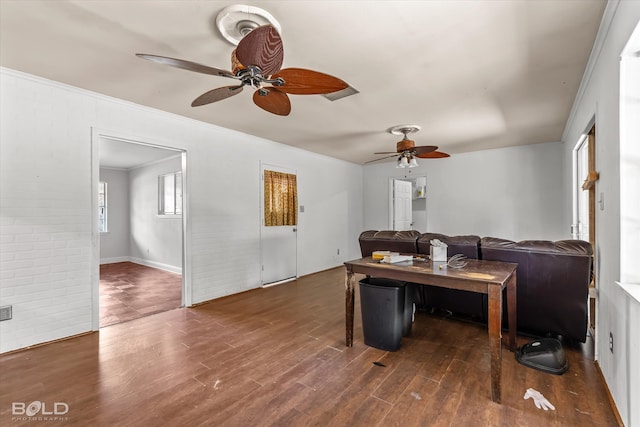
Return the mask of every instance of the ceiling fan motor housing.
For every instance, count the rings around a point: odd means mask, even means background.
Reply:
[[[397,152],[401,152],[413,149],[415,146],[415,142],[412,140],[406,139],[400,140],[402,141],[397,142]]]

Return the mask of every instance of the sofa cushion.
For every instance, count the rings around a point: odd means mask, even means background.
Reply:
[[[399,231],[387,230],[380,231],[372,230],[361,232],[359,239],[362,257],[371,256],[374,251],[385,250],[396,252],[411,254],[417,253],[417,248],[416,241],[420,235],[420,231],[414,230]]]
[[[541,253],[558,254],[582,256],[592,256],[593,253],[591,245],[587,242],[580,240],[566,240],[554,241],[540,240],[528,240],[517,242],[499,238],[489,237],[483,237],[480,242],[480,249],[485,248],[493,250],[506,249],[517,251],[533,251]]]

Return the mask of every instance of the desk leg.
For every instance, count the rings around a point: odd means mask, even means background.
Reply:
[[[491,390],[492,400],[497,403],[501,403],[501,376],[502,354],[501,340],[502,306],[502,286],[489,284],[488,287],[488,306],[489,340],[491,359]]]
[[[509,347],[510,351],[515,352],[517,343],[516,341],[517,327],[517,302],[516,279],[516,273],[514,272],[507,283],[507,303],[508,317],[509,339]]]
[[[346,287],[345,300],[346,336],[346,346],[351,347],[353,346],[354,313],[354,298],[355,276],[351,269],[347,268],[347,274],[345,286]]]

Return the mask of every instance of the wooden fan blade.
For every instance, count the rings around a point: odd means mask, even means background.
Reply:
[[[265,25],[256,28],[244,37],[238,44],[235,54],[238,60],[244,67],[257,66],[260,68],[264,76],[269,76],[277,72],[281,68],[283,60],[283,47],[281,38],[277,30],[272,25]]]
[[[269,91],[267,95],[261,95],[259,90],[254,91],[253,100],[255,104],[264,110],[277,115],[285,116],[289,115],[291,108],[290,101],[286,93],[280,91],[273,87],[264,88]]]
[[[450,155],[446,153],[438,151],[432,151],[434,152],[430,152],[422,154],[417,154],[416,157],[421,158],[443,158],[450,157]]]
[[[372,153],[375,154],[399,154],[396,152],[374,152],[376,153]]]
[[[436,146],[416,146],[418,147],[413,147],[411,150],[415,152],[415,153],[419,158],[421,154],[423,154],[433,152],[437,150],[439,148]]]
[[[209,91],[201,95],[192,102],[191,106],[194,107],[200,106],[208,104],[228,98],[239,93],[243,90],[243,84],[238,86],[229,86],[217,88]]]
[[[365,162],[365,164],[366,164],[382,160],[397,156],[397,153],[392,154],[394,155],[384,157],[377,159]],[[381,154],[379,153],[373,153],[376,154]]]
[[[223,70],[207,66],[189,61],[154,55],[136,53],[136,56],[145,59],[158,63],[191,71],[212,75],[227,77],[234,77],[230,71]]]
[[[319,72],[311,70],[299,68],[286,68],[273,75],[272,78],[282,77],[285,81],[285,85],[277,87],[282,91],[291,94],[299,94],[303,95],[316,94],[326,94],[342,90],[348,87],[347,83],[333,76]]]

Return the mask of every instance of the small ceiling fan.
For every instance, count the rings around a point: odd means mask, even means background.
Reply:
[[[387,129],[387,132],[397,135],[403,135],[403,139],[397,142],[397,148],[395,152],[377,152],[373,154],[391,154],[391,155],[366,162],[364,163],[370,163],[393,157],[398,156],[397,167],[403,168],[408,167],[410,168],[418,166],[416,158],[445,158],[451,156],[446,153],[437,151],[438,146],[415,146],[415,142],[407,137],[408,134],[417,132],[421,129],[418,125],[398,125]]]
[[[205,105],[228,98],[241,92],[246,85],[256,89],[253,96],[254,103],[259,107],[274,114],[285,116],[291,112],[291,106],[288,94],[310,95],[331,93],[346,89],[349,85],[340,79],[320,72],[299,68],[281,68],[283,61],[283,44],[278,31],[271,25],[263,25],[254,29],[241,39],[231,56],[232,72],[184,60],[154,55],[137,53],[136,56],[158,63],[200,73],[231,78],[238,81],[237,85],[221,87],[206,92],[195,99],[190,106],[194,107]]]

